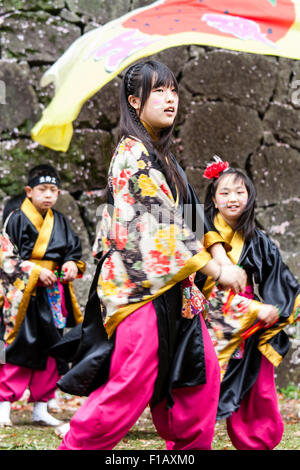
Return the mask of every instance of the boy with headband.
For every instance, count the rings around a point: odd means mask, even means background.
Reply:
[[[64,215],[52,209],[60,193],[60,179],[55,169],[49,165],[39,165],[29,172],[28,183],[25,188],[26,196],[20,207],[12,212],[6,220],[5,229],[8,237],[1,247],[0,267],[0,322],[5,332],[4,337],[6,344],[6,363],[0,366],[0,426],[11,425],[10,413],[11,403],[20,399],[28,386],[30,393],[29,401],[34,403],[33,422],[53,426],[60,425],[60,421],[51,416],[47,410],[47,402],[53,396],[59,376],[67,371],[67,364],[50,357],[48,351],[61,337],[65,326],[70,327],[82,322],[82,315],[73,290],[72,281],[84,272],[85,265],[81,260],[81,245],[78,236],[73,233]]]

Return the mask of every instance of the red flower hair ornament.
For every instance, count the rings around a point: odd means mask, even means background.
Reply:
[[[203,177],[209,179],[216,178],[216,179],[221,175],[219,174],[225,171],[226,171],[229,166],[229,162],[225,161],[223,162],[221,158],[216,155],[212,158],[214,158],[215,162],[209,163],[206,168],[204,172]]]

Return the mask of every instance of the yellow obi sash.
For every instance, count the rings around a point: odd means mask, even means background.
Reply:
[[[39,266],[43,268],[46,268],[52,271],[56,268],[57,264],[58,263],[52,260],[45,260],[30,258],[29,261],[34,263]]]

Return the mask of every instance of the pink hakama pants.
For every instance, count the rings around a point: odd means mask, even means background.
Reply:
[[[27,387],[29,388],[30,392],[29,402],[46,402],[55,396],[56,384],[60,377],[57,370],[55,358],[49,357],[47,363],[46,369],[42,370],[32,369],[23,367],[8,363],[0,365],[0,401],[7,401],[14,402],[20,400]]]
[[[231,440],[235,448],[241,450],[271,450],[279,443],[282,437],[284,429],[284,424],[279,409],[274,377],[274,367],[263,355],[260,370],[257,380],[251,389],[246,395],[242,401],[239,410],[231,415],[227,420],[227,430]]]
[[[82,406],[75,414],[70,423],[70,430],[65,436],[62,443],[59,447],[60,450],[111,450],[118,444],[135,423],[151,400],[153,394],[158,368],[158,335],[156,314],[152,301],[131,314],[117,326],[115,346],[112,356],[109,378],[105,384],[90,394]],[[173,408],[166,410],[164,401],[152,409],[153,420],[158,432],[163,439],[172,441],[173,449],[210,449],[213,436],[218,402],[220,379],[220,372],[217,358],[204,322],[201,316],[205,352],[207,380],[205,385],[176,389],[173,396],[175,401]]]

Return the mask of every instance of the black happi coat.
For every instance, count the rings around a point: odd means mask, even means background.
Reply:
[[[276,366],[289,350],[289,338],[282,328],[293,321],[293,313],[295,306],[299,303],[300,287],[297,281],[284,262],[276,245],[260,230],[256,229],[254,238],[244,242],[243,248],[238,263],[246,271],[250,284],[255,287],[256,299],[265,303],[277,306],[280,311],[279,321],[273,326],[265,330],[261,329],[245,340],[245,349],[242,359],[231,358],[227,367],[226,372],[221,384],[220,397],[217,418],[223,419],[228,417],[239,408],[241,401],[256,381],[260,368],[262,353]],[[196,284],[199,288],[203,290],[207,277],[198,272]],[[263,342],[265,347],[260,347]]]
[[[173,406],[172,389],[181,387],[201,385],[206,382],[204,350],[200,316],[196,315],[193,319],[183,318],[181,313],[182,309],[182,298],[181,283],[179,283],[152,301],[157,315],[159,342],[159,370],[151,403],[153,407],[164,398],[167,398],[168,406]],[[114,345],[114,335],[108,340],[107,335],[102,322],[100,301],[97,294],[97,283],[102,264],[105,259],[106,255],[99,261],[91,288],[81,332],[79,327],[76,335],[75,330],[64,338],[51,352],[55,357],[69,353],[69,359],[73,361],[73,367],[58,383],[59,388],[71,394],[86,396],[106,381],[109,373],[110,360]],[[208,236],[209,240],[206,246],[222,240],[212,224],[208,220],[204,220],[204,213],[195,192],[188,182],[185,174],[181,167],[176,163],[186,185],[187,197],[185,202],[188,206],[189,214],[187,218],[187,222],[192,230],[195,231],[195,221],[202,220],[204,236]],[[184,212],[184,202],[181,196],[179,202],[180,209]],[[113,204],[113,197],[109,192],[108,203]],[[175,201],[177,192],[171,187]],[[80,336],[80,343],[78,348],[78,340]],[[155,160],[153,153],[151,157]]]
[[[62,330],[55,327],[47,296],[46,288],[37,284],[31,296],[27,310],[21,325],[13,341],[6,347],[6,362],[33,369],[45,369],[50,348],[62,338]],[[64,215],[53,209],[54,223],[51,235],[43,259],[53,261],[60,271],[61,266],[67,261],[71,260],[77,263],[79,269],[84,271],[84,263],[80,260],[82,252],[79,238],[71,229]],[[38,236],[37,229],[21,209],[17,209],[9,218],[6,231],[11,241],[18,249],[18,254],[22,260],[30,260],[34,246]],[[78,323],[82,322],[82,315],[74,294],[71,283],[64,284],[65,301],[68,312],[67,326],[71,327]],[[65,363],[61,359],[58,363],[60,373],[66,372],[67,368]]]

